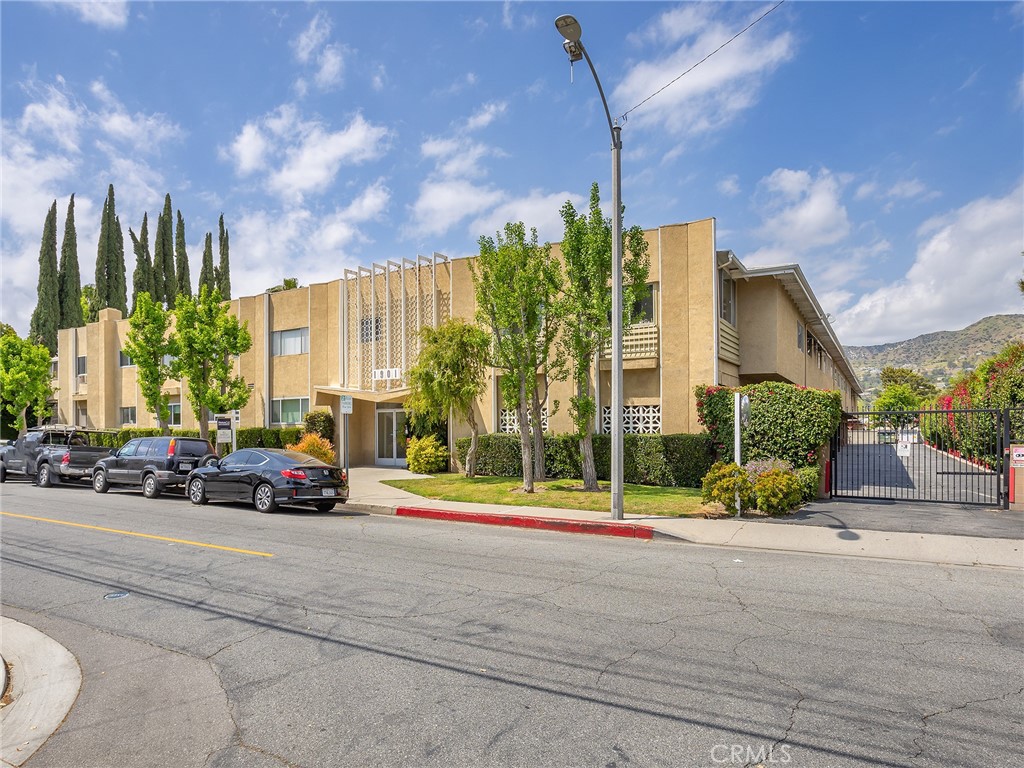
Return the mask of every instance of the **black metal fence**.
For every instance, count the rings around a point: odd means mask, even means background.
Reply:
[[[845,414],[831,447],[831,492],[834,497],[842,497],[1005,506],[1008,502],[1008,452],[1011,439],[1024,439],[1024,408],[1007,410],[971,409],[924,411],[876,411]]]

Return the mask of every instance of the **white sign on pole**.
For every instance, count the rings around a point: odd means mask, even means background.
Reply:
[[[228,444],[232,443],[232,438],[233,432],[231,415],[219,414],[215,416],[217,428],[217,443],[222,444]]]
[[[353,397],[350,395],[340,395],[340,406],[341,404],[340,412],[344,415],[348,415],[353,413]]]

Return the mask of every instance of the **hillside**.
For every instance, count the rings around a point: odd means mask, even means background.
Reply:
[[[884,366],[909,368],[926,376],[941,389],[945,387],[951,377],[964,370],[971,370],[980,362],[996,354],[1012,340],[1024,340],[1024,315],[1011,315],[998,315],[987,317],[959,331],[941,331],[922,335],[908,340],[872,346],[845,346],[845,351],[865,391],[863,397],[865,401],[873,400],[880,386],[879,374]]]

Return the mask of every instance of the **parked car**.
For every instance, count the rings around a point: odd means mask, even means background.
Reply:
[[[317,511],[325,512],[348,500],[349,490],[347,478],[344,471],[303,453],[280,449],[253,448],[236,451],[209,465],[195,469],[188,477],[187,494],[193,504],[204,504],[208,501],[240,501],[253,503],[258,511],[265,513],[273,512],[280,505],[312,505]]]
[[[216,461],[217,455],[209,441],[198,438],[160,436],[131,439],[115,453],[97,462],[92,472],[92,486],[97,493],[104,493],[113,485],[141,487],[145,498],[155,498],[168,488],[185,484],[190,472],[196,468]]]
[[[98,444],[104,432],[65,425],[50,425],[29,430],[12,444],[0,447],[0,483],[5,482],[8,474],[32,477],[40,487],[48,487],[63,480],[79,480],[91,478],[93,468],[97,461],[110,453],[111,449]]]

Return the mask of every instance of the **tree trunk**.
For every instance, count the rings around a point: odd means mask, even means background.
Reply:
[[[471,478],[475,477],[476,467],[476,460],[478,445],[478,427],[472,405],[471,404],[466,414],[471,430],[471,441],[466,458],[466,463],[465,474],[467,478]]]
[[[161,418],[158,411],[157,417],[158,427],[161,431],[162,435],[166,436],[170,435],[170,425]]]
[[[27,432],[28,427],[27,422],[27,411],[28,407],[27,406],[22,409],[19,417],[21,426],[19,427],[18,437],[23,437]]]
[[[529,405],[528,407],[525,379],[520,378],[520,395],[517,407],[519,420],[519,429],[522,457],[523,483],[523,491],[527,493],[534,493],[534,485],[531,444],[528,422]]]
[[[593,452],[593,419],[587,418],[582,436],[580,440],[580,445],[583,486],[584,490],[595,492],[599,490],[596,469]],[[589,372],[582,380],[577,382],[577,399],[582,402],[589,394],[591,385]]]
[[[536,384],[533,388],[531,408],[532,413],[531,426],[533,445],[533,455],[534,481],[544,481],[546,477],[544,462],[544,444],[543,425],[541,417],[541,404]]]
[[[208,424],[209,420],[209,409],[204,404],[200,409],[200,419],[199,428],[200,438],[207,440],[209,437],[209,428]]]

